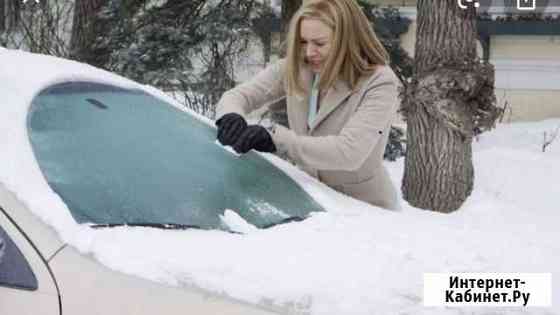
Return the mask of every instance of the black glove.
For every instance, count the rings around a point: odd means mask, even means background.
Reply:
[[[262,152],[268,152],[272,153],[276,151],[276,147],[273,142],[272,138],[268,132],[265,128],[259,125],[249,125],[242,134],[232,146],[235,151],[242,154],[246,153],[252,149]]]
[[[229,113],[224,115],[214,123],[218,127],[217,134],[217,138],[222,145],[231,145],[236,142],[236,141],[247,127],[247,123],[244,118],[240,115],[236,113]]]

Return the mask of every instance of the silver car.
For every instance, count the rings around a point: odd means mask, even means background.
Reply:
[[[252,305],[192,287],[172,287],[112,270],[64,242],[56,229],[37,213],[51,211],[49,203],[35,200],[32,189],[26,190],[26,183],[45,186],[67,206],[70,218],[84,228],[109,229],[118,226],[138,226],[169,230],[198,229],[237,233],[220,219],[225,209],[234,209],[239,216],[259,229],[305,219],[310,213],[324,210],[297,183],[259,154],[251,152],[241,160],[215,143],[215,130],[209,121],[180,109],[166,101],[163,93],[87,65],[52,57],[0,49],[0,90],[4,103],[0,107],[0,116],[23,112],[25,118],[0,128],[4,139],[10,139],[8,135],[27,135],[27,142],[20,153],[17,145],[1,145],[7,148],[0,161],[14,167],[0,167],[0,314],[275,314],[287,311],[264,305]],[[59,207],[52,207],[52,211],[61,211]]]

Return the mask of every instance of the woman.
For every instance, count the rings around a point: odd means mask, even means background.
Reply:
[[[398,103],[396,77],[388,65],[388,55],[355,0],[312,0],[304,3],[291,20],[287,38],[288,49],[286,58],[265,69],[250,80],[224,93],[217,106],[218,140],[224,145],[231,145],[238,153],[245,153],[252,149],[260,151],[286,153],[302,169],[334,189],[373,205],[391,209],[398,209],[396,192],[382,163],[383,153],[388,139],[391,123],[396,115]],[[262,106],[286,97],[289,129],[277,124],[268,129],[258,125],[247,125],[243,115]]]

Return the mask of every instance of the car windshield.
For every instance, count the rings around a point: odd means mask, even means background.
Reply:
[[[289,177],[265,159],[253,152],[239,158],[215,143],[215,129],[171,105],[140,90],[131,90],[95,83],[73,82],[53,86],[41,92],[33,101],[28,116],[28,129],[32,146],[42,172],[53,190],[63,199],[77,222],[106,226],[127,224],[146,226],[197,227],[205,229],[229,229],[220,218],[225,209],[231,209],[248,222],[260,228],[304,218],[311,212],[324,210]]]

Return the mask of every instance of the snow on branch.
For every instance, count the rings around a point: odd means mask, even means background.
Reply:
[[[560,124],[557,128],[548,135],[546,131],[543,134],[543,139],[542,152],[545,152],[548,145],[549,146],[556,138],[560,130]]]

